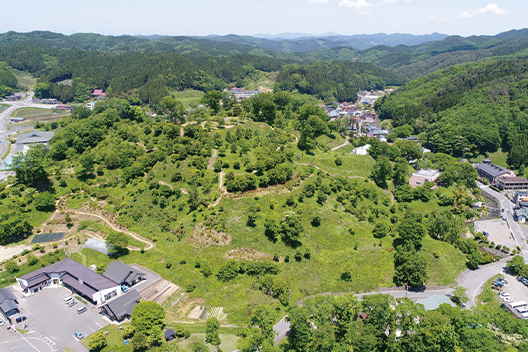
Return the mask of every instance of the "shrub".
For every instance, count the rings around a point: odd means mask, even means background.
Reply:
[[[169,269],[171,268],[172,264],[172,262],[171,261],[167,261],[166,264],[166,268]]]
[[[321,222],[321,217],[319,215],[315,215],[312,219],[311,224],[313,227],[317,227],[320,226]]]
[[[433,255],[435,258],[439,258],[440,256],[440,252],[435,250],[434,252],[433,250]]]
[[[341,166],[342,164],[343,163],[341,158],[337,157],[335,160],[335,164],[338,166]]]
[[[296,261],[300,262],[302,259],[302,254],[298,251],[296,252],[294,257]]]
[[[28,265],[32,266],[38,263],[38,260],[34,255],[30,254],[27,257],[27,261]]]
[[[19,271],[19,269],[16,263],[12,260],[8,260],[5,265],[5,270],[9,272],[10,273],[14,273],[18,271]]]

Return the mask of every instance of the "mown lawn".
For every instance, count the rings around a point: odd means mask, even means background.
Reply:
[[[171,94],[175,96],[175,98],[182,102],[184,106],[186,109],[191,108],[196,108],[199,104],[200,106],[200,101],[203,96],[205,93],[201,91],[190,89],[186,89],[188,90],[179,91],[175,91],[171,93]]]
[[[236,346],[237,342],[240,338],[234,335],[230,334],[219,334],[220,339],[221,343],[219,347],[222,351],[232,351],[236,350]],[[193,333],[189,339],[185,339],[177,343],[180,348],[189,349],[191,344],[196,341],[200,342],[205,344],[205,333]],[[210,351],[215,351],[214,346],[206,344]]]

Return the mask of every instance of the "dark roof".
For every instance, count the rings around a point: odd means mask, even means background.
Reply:
[[[116,262],[114,261],[109,264],[106,270],[102,275],[118,284],[126,283],[130,285],[134,279],[138,275],[146,275],[139,272],[133,268],[121,262]]]
[[[47,281],[51,278],[46,274],[44,274],[28,282],[28,286],[30,289],[41,284],[42,283]]]
[[[526,183],[528,182],[525,178],[521,177],[516,177],[512,176],[510,177],[502,176],[499,178],[504,184],[515,183]]]
[[[175,331],[171,329],[167,329],[164,334],[165,338],[166,339],[170,339],[175,337],[176,335]]]
[[[141,298],[141,296],[137,290],[132,290],[127,293],[111,301],[103,306],[107,311],[109,313],[113,314],[116,319],[119,320],[126,316],[126,315],[131,316],[134,308],[137,304]]]
[[[496,177],[504,174],[509,173],[509,170],[503,167],[498,166],[494,164],[482,163],[480,163],[476,165],[476,169],[481,171],[491,176],[492,177]]]
[[[48,142],[54,135],[54,132],[46,132],[38,130],[34,130],[34,131],[26,133],[20,134],[17,139],[16,143],[19,144],[24,144]]]
[[[73,288],[77,291],[88,297],[93,297],[93,295],[98,291],[93,288],[89,286],[84,283],[84,279],[82,282],[72,276],[68,274],[66,274],[61,277],[62,282]]]
[[[19,278],[20,279],[28,281],[28,284],[31,285],[33,280],[44,274],[59,273],[67,273],[74,280],[80,284],[79,279],[84,282],[83,286],[88,285],[97,291],[109,288],[116,286],[116,284],[110,280],[92,270],[69,258],[65,259],[25,275]],[[64,276],[60,279],[64,281]],[[75,286],[71,285],[72,287],[76,288]]]
[[[0,303],[6,300],[11,300],[16,301],[16,298],[12,292],[9,288],[0,288]]]
[[[0,309],[6,314],[10,311],[18,308],[17,304],[13,301],[12,300],[8,300],[1,303],[0,304]]]

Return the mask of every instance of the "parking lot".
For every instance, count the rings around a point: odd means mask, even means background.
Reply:
[[[99,309],[90,304],[86,304],[79,301],[76,305],[69,307],[64,303],[64,299],[72,294],[69,290],[63,287],[50,287],[28,297],[24,297],[18,290],[13,290],[18,299],[21,312],[28,318],[22,323],[15,325],[19,328],[23,328],[25,323],[27,330],[35,331],[44,340],[49,339],[59,352],[70,346],[75,351],[83,352],[87,351],[85,347],[81,345],[74,336],[75,331],[80,331],[85,337],[109,324],[109,320],[99,313]],[[87,311],[81,314],[77,314],[77,309],[86,305]]]
[[[0,351],[35,352],[35,351],[44,352],[55,352],[54,348],[36,333],[32,332],[25,334],[20,335],[13,331],[6,330],[4,326],[0,329]]]
[[[522,301],[528,302],[528,287],[520,281],[514,276],[504,273],[503,276],[509,283],[503,286],[503,292],[508,293],[513,300],[508,303],[512,303]]]
[[[517,241],[512,237],[510,229],[505,221],[499,220],[487,220],[483,221],[476,221],[474,225],[477,232],[483,232],[485,231],[489,234],[488,239],[490,243],[493,242],[496,244],[504,245],[512,250],[516,248],[518,245]]]

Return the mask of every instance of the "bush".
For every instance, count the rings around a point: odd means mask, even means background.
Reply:
[[[312,219],[311,224],[313,227],[317,227],[320,226],[321,222],[321,217],[319,215],[315,215]]]
[[[169,269],[171,268],[172,264],[172,262],[171,261],[167,261],[166,264],[166,268]]]
[[[107,346],[107,342],[106,335],[101,331],[100,331],[91,335],[89,342],[89,345],[90,351],[99,351],[103,349],[103,348]]]
[[[8,260],[5,265],[5,270],[9,272],[10,273],[14,273],[19,271],[19,269],[16,263],[12,260]]]
[[[38,263],[38,260],[34,255],[30,254],[27,257],[27,261],[28,265],[32,266]]]
[[[438,259],[440,256],[440,252],[435,250],[434,252],[433,250],[433,256]]]
[[[298,251],[296,252],[294,257],[296,261],[300,262],[302,259],[302,254]]]
[[[338,166],[341,166],[342,164],[343,163],[341,158],[337,157],[335,160],[335,164]]]

